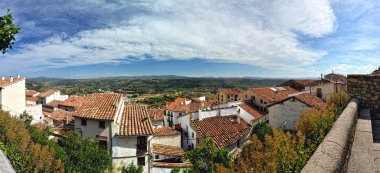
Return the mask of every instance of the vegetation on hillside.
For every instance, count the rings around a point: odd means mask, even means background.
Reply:
[[[83,138],[76,134],[72,134],[68,138],[63,140],[61,145],[52,140],[47,139],[51,133],[49,128],[42,125],[30,125],[31,117],[24,113],[18,118],[12,116],[8,113],[0,110],[0,148],[5,154],[10,161],[14,169],[18,172],[99,172],[103,172],[111,167],[112,163],[111,157],[107,152],[99,146],[97,142],[86,138]]]
[[[238,159],[237,171],[246,173],[247,172],[300,172],[302,168],[332,127],[334,123],[349,102],[349,97],[344,93],[338,93],[331,96],[327,102],[328,106],[320,110],[311,109],[304,111],[296,125],[296,130],[295,134],[291,134],[280,129],[273,129],[272,132],[266,128],[258,128],[263,130],[258,130],[260,133],[252,135],[252,142],[244,147],[242,157]],[[266,133],[263,139],[262,138],[263,133]]]

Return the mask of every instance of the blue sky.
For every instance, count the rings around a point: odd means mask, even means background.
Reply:
[[[122,0],[0,0],[0,14],[4,14],[7,8],[11,9],[16,22],[21,28],[14,48],[4,55],[0,55],[0,75],[5,76],[19,74],[29,77],[45,76],[50,77],[85,78],[103,76],[148,75],[171,75],[228,77],[317,77],[322,73],[336,72],[345,74],[360,73],[369,73],[380,65],[380,5],[379,1],[357,0],[270,0],[241,0],[237,1],[223,0],[136,0],[132,1]]]

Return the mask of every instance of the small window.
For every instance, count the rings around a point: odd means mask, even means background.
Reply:
[[[83,126],[87,126],[87,119],[81,119],[81,125]]]
[[[264,104],[267,104],[267,102],[264,102]]]
[[[146,166],[145,165],[145,157],[138,157],[138,160],[137,158],[138,165]]]
[[[99,121],[99,128],[105,128],[105,121]]]
[[[194,132],[192,132],[192,138],[194,138]]]
[[[264,100],[260,99],[260,103],[263,103],[263,101]]]
[[[159,155],[155,155],[155,159],[159,159]]]
[[[245,98],[248,98],[248,95],[245,95]]]

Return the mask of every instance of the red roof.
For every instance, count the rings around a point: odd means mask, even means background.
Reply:
[[[153,150],[152,152],[156,154],[159,154],[168,156],[183,157],[185,153],[183,149],[179,147],[167,145],[157,144],[153,144]]]
[[[236,95],[240,93],[241,92],[237,89],[219,89],[219,92],[222,92],[223,94],[230,95]]]
[[[252,115],[251,123],[252,122],[254,122],[258,120],[264,116],[265,116],[265,113],[258,110],[251,105],[250,105],[246,103],[241,103],[243,104],[239,104],[239,107],[243,109],[243,110],[247,112],[251,115]]]
[[[178,131],[168,127],[158,127],[160,128],[155,128],[154,131],[154,136],[167,136],[180,135],[182,134]]]
[[[34,90],[26,90],[26,96],[29,97],[34,97],[38,95],[40,93]]]
[[[111,93],[95,93],[90,95],[83,105],[78,108],[75,112],[74,116],[82,118],[98,119],[103,120],[114,120],[116,113],[120,106],[122,101],[122,96],[121,94]]]
[[[10,85],[18,82],[21,81],[25,80],[25,78],[17,78],[13,77],[13,81],[11,83],[11,78],[4,78],[4,80],[1,79],[3,78],[0,78],[0,88],[6,87]]]
[[[308,93],[304,93],[299,95],[294,96],[296,99],[302,102],[311,107],[318,109],[320,109],[326,106],[326,103],[322,100],[319,98]]]
[[[214,100],[205,101],[195,100],[186,100],[186,98],[178,98],[173,102],[167,102],[166,105],[165,109],[168,110],[172,111],[189,113],[197,111],[202,108],[208,107],[216,103],[215,102]],[[186,103],[186,102],[191,102],[187,104]]]
[[[213,140],[218,148],[222,148],[227,147],[235,142],[245,135],[249,134],[252,127],[243,120],[241,120],[239,124],[237,121],[237,117],[234,115],[230,116],[219,116],[211,117],[200,120],[196,120],[192,121],[193,124],[197,132],[197,138],[207,138]]]
[[[149,115],[152,121],[160,121],[164,120],[164,109],[148,109]]]
[[[70,112],[62,110],[55,110],[57,111],[53,111],[49,117],[49,118],[59,121],[64,121],[68,120],[68,122],[74,121],[74,116],[73,118],[74,113],[72,112]]]
[[[59,105],[70,107],[74,107],[76,109],[80,107],[86,100],[86,98],[81,96],[72,96],[70,97],[63,102],[59,103]]]
[[[59,90],[50,90],[39,94],[38,97],[44,97],[42,98],[47,97],[48,97],[52,95],[53,94]]]
[[[27,102],[28,101],[37,102],[38,100],[38,98],[36,97],[26,97]]]
[[[59,107],[57,106],[65,101],[58,100],[54,100],[42,106],[53,107],[51,108],[57,107]]]
[[[154,133],[147,108],[147,107],[142,105],[136,104],[126,104],[123,111],[118,134],[120,136],[144,136],[151,135]]]
[[[292,94],[297,92],[299,92],[294,89],[288,86],[286,86],[282,87],[286,90],[277,90],[274,86],[272,90],[272,87],[260,88],[251,88],[250,91],[255,93],[261,96],[267,100],[271,103],[276,102],[283,100],[288,97],[289,94]],[[276,90],[273,90],[274,88]]]
[[[192,167],[192,166],[191,162],[187,161],[179,163],[172,162],[168,162],[154,161],[153,163],[152,161],[152,166],[155,167],[173,168],[187,168]]]

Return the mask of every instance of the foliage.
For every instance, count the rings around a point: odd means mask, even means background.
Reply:
[[[102,172],[107,169],[109,169],[112,165],[112,159],[108,152],[99,146],[98,142],[91,140],[87,138],[84,138],[75,133],[73,133],[67,138],[62,141],[62,146],[67,156],[68,161],[64,163],[67,171],[71,172],[75,171],[82,172]]]
[[[252,134],[258,135],[256,136],[262,141],[264,140],[265,136],[265,135],[269,135],[271,136],[273,135],[273,131],[271,126],[267,123],[264,121],[260,121],[253,127],[251,135]]]
[[[11,15],[9,8],[7,11],[7,14],[3,16],[0,16],[0,50],[3,54],[8,51],[6,50],[8,49],[12,49],[15,39],[15,35],[19,32],[20,28],[15,24],[14,25],[13,20],[12,13]]]
[[[121,171],[123,173],[143,173],[143,168],[140,164],[139,166],[135,165],[134,165],[133,161],[131,164],[122,166]]]
[[[169,172],[172,173],[180,173],[180,168],[176,167],[174,168]]]
[[[333,107],[334,114],[334,118],[337,119],[337,118],[343,111],[346,106],[349,102],[350,101],[350,97],[344,92],[341,92],[334,94],[329,97],[327,101],[327,104]]]
[[[205,140],[204,144],[200,146],[195,148],[195,150],[189,151],[186,153],[186,157],[190,160],[193,165],[192,170],[192,172],[214,172],[216,168],[216,165],[219,165],[219,169],[222,165],[225,168],[230,168],[230,162],[231,158],[227,149],[223,148],[224,149],[218,149],[215,144],[212,140]]]
[[[56,158],[56,152],[54,148],[36,143],[32,140],[28,130],[23,121],[15,117],[13,117],[8,113],[0,110],[0,147],[4,152],[7,157],[10,161],[14,169],[18,172],[64,172],[64,166],[61,160]]]

